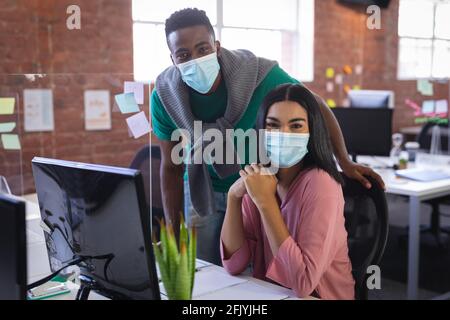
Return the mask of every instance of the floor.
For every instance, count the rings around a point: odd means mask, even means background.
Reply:
[[[369,290],[369,300],[402,300],[406,299],[406,292],[407,288],[406,283],[392,280],[392,279],[383,278],[383,270],[381,270],[382,277],[381,280],[381,290]],[[390,225],[393,226],[406,228],[408,225],[408,203],[406,199],[401,197],[391,196],[388,195],[388,203],[390,218]],[[419,291],[419,299],[430,299],[438,297],[448,299],[450,300],[450,296],[420,288]],[[421,218],[421,224],[428,225],[431,211],[430,207],[426,205],[422,205],[422,210],[423,214]],[[450,218],[442,217],[440,222],[444,226],[450,226]],[[450,207],[442,207],[442,212],[449,214],[450,212]],[[448,291],[450,292],[450,286]]]

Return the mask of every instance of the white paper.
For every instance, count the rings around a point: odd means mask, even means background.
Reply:
[[[244,300],[280,300],[288,298],[289,296],[284,288],[280,288],[280,290],[260,285],[255,283],[249,280],[248,282],[236,285],[198,297],[199,299],[214,300],[237,300],[235,299]]]
[[[110,96],[110,92],[107,90],[89,90],[84,93],[85,120],[85,130],[111,130],[111,119]]]
[[[124,93],[134,93],[135,100],[137,104],[143,104],[144,102],[144,84],[139,82],[125,81],[124,84]]]
[[[48,89],[24,89],[24,128],[26,132],[49,131],[54,131],[54,111],[52,90]]]
[[[329,80],[326,84],[326,91],[329,92],[333,92],[334,90],[334,83],[330,81]]]
[[[231,276],[224,271],[220,271],[212,269],[204,269],[206,270],[201,270],[195,273],[195,276],[193,292],[193,297],[196,297],[222,289],[242,283],[249,281],[238,277]]]
[[[435,103],[435,113],[439,114],[448,113],[448,101],[446,100],[437,100]]]
[[[126,119],[129,128],[135,139],[136,139],[150,132],[150,125],[147,119],[144,111],[141,112],[136,114]]]

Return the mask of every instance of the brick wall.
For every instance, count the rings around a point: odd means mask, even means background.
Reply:
[[[129,137],[124,115],[117,112],[112,112],[112,131],[84,131],[84,118],[83,91],[89,89],[109,89],[113,100],[113,95],[121,92],[123,81],[132,80],[133,62],[131,0],[1,0],[0,5],[0,96],[10,95],[17,97],[16,114],[9,118],[19,122],[18,131],[22,144],[22,153],[0,150],[0,174],[6,175],[17,193],[33,191],[30,161],[34,155],[114,165],[127,166],[138,149],[147,142],[146,138],[135,140]],[[365,8],[339,5],[335,0],[316,0],[315,21],[315,81],[307,85],[326,98],[333,98],[339,103],[345,97],[341,89],[329,94],[325,90],[325,69],[332,66],[338,71],[346,64],[353,66],[361,63],[364,67],[363,76],[353,76],[346,79],[350,85],[358,84],[367,89],[387,89],[395,91],[397,101],[394,116],[394,130],[413,124],[413,114],[402,102],[408,97],[420,103],[425,99],[417,93],[415,81],[396,81],[397,49],[397,28],[398,0],[392,0],[390,8],[382,11],[382,30],[367,30]],[[23,118],[22,96],[24,88],[53,88],[55,112],[55,131],[46,133],[24,133],[22,124]],[[66,8],[71,4],[78,4],[82,10],[82,29],[69,31],[66,27]],[[448,98],[449,84],[435,85],[435,98]],[[20,74],[43,73],[48,76],[32,82]],[[144,104],[148,106],[148,94]]]

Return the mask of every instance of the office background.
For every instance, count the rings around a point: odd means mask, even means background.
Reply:
[[[161,17],[172,8],[162,8],[164,1],[147,1],[161,14],[150,17],[133,12],[133,0],[5,0],[0,3],[0,97],[15,97],[15,112],[11,115],[2,115],[1,122],[16,122],[17,126],[12,133],[19,135],[21,150],[0,150],[0,175],[5,176],[15,194],[35,193],[31,167],[31,158],[38,156],[109,165],[128,166],[140,148],[148,143],[148,135],[135,139],[130,134],[125,115],[120,112],[114,102],[114,95],[122,93],[124,81],[143,81],[145,85],[145,99],[140,109],[149,117],[149,84],[158,70],[163,70],[167,65],[161,65],[161,61],[168,61],[169,51],[160,40],[164,37]],[[388,8],[381,9],[381,29],[368,29],[366,6],[353,5],[334,0],[292,0],[280,6],[279,1],[266,1],[270,9],[279,7],[289,13],[291,8],[306,8],[306,18],[300,19],[303,12],[293,17],[293,27],[286,26],[280,16],[275,15],[268,26],[239,25],[239,19],[231,20],[225,15],[232,10],[220,9],[228,0],[184,1],[178,8],[194,6],[206,6],[207,14],[212,18],[223,47],[233,49],[235,45],[249,43],[248,49],[253,49],[252,40],[259,43],[256,49],[258,55],[279,58],[282,67],[328,101],[340,106],[346,103],[345,85],[354,88],[394,91],[395,103],[393,118],[393,132],[415,125],[414,110],[404,102],[408,99],[420,105],[426,100],[450,99],[449,73],[440,80],[432,80],[433,94],[425,95],[418,91],[417,78],[433,78],[433,67],[431,63],[412,74],[406,74],[416,62],[427,61],[433,54],[429,44],[438,41],[444,48],[444,61],[450,61],[450,35],[416,35],[423,40],[416,40],[413,33],[399,36],[399,22],[400,0],[391,0]],[[24,89],[52,89],[54,110],[54,128],[50,131],[29,132],[24,130]],[[86,90],[109,90],[111,106],[111,130],[85,130],[84,95]],[[66,25],[69,15],[66,11],[72,3],[81,7],[81,30],[69,30]],[[416,24],[435,22],[424,13]],[[146,40],[138,30],[154,30]],[[335,78],[339,73],[345,77],[342,84],[336,83]],[[242,37],[232,43],[232,35],[240,32]],[[258,9],[254,8],[248,15],[258,15]],[[239,11],[239,2],[229,0],[235,4],[234,9]],[[449,70],[445,64],[434,69]],[[343,69],[346,65],[352,68],[351,74]],[[403,204],[394,199],[394,208]],[[400,54],[402,43],[407,54]],[[327,88],[329,82],[333,83],[333,89]],[[302,51],[305,57],[294,54]],[[227,31],[226,20],[231,21]],[[265,38],[277,41],[275,45]],[[334,75],[327,74],[332,68]]]

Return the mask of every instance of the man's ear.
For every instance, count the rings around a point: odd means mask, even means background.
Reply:
[[[219,57],[221,53],[220,50],[221,50],[221,46],[220,41],[216,40],[215,43],[217,56]]]

